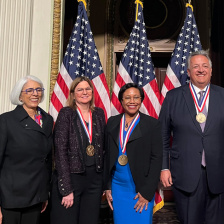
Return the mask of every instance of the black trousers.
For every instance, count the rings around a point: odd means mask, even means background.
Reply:
[[[191,193],[188,193],[174,187],[173,186],[173,191],[175,199],[176,207],[178,216],[181,224],[224,224],[224,194],[212,194],[209,189],[208,185],[206,168],[202,167],[201,170],[201,174],[199,183],[195,191]]]
[[[54,175],[50,202],[50,214],[51,224],[96,224],[98,223],[100,208],[101,199],[102,191],[102,180],[103,176],[102,173],[97,173],[94,165],[90,167],[86,167],[85,173],[79,174],[71,174],[72,183],[74,188],[74,202],[73,206],[67,209],[61,205],[62,197],[59,192],[57,184],[57,180]]]
[[[42,205],[42,203],[38,203],[40,204],[35,205],[25,208],[9,209],[1,208],[3,217],[3,221],[2,224],[39,224],[40,222],[40,217]]]

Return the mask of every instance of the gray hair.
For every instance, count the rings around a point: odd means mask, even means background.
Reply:
[[[198,50],[200,51],[193,52],[190,54],[187,60],[187,68],[190,69],[190,61],[193,56],[200,55],[204,56],[208,59],[210,67],[212,68],[212,64],[211,60],[209,56],[209,51],[208,50],[204,51],[206,50]]]
[[[40,84],[41,88],[43,88],[43,84],[41,80],[38,78],[34,76],[33,76],[29,75],[31,76],[26,76],[17,81],[17,82],[13,88],[10,95],[10,100],[12,104],[17,105],[23,105],[23,101],[22,103],[19,98],[20,98],[21,92],[25,84],[30,80],[34,81]],[[44,100],[44,92],[42,93],[41,102]]]

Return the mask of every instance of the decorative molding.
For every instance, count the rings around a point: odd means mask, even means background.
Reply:
[[[112,93],[114,80],[115,80],[114,71],[114,28],[115,11],[115,7],[117,0],[109,0],[107,1],[106,16],[106,23],[105,42],[105,51],[106,61],[105,59],[106,65],[105,64],[106,70],[106,79],[108,84],[109,90],[110,88],[110,93]]]
[[[60,63],[60,55],[61,43],[62,23],[61,19],[62,15],[62,1],[64,0],[54,0],[53,19],[53,24],[52,41],[52,45],[51,64],[50,83],[50,99],[53,92],[54,87],[57,79]]]

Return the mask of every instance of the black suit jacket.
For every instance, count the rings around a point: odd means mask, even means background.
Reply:
[[[41,109],[43,120],[43,127],[41,128],[27,113],[22,106],[17,106],[15,110],[5,113],[0,116],[0,188],[1,206],[5,208],[18,208],[27,207],[44,201],[48,199],[49,186],[50,182],[51,168],[52,136],[53,118]]]
[[[224,89],[211,84],[210,89],[208,114],[204,131],[203,133],[200,126],[196,119],[196,108],[192,96],[190,92],[189,85],[186,85],[172,90],[168,92],[162,106],[159,119],[162,124],[163,146],[163,169],[169,169],[169,156],[170,158],[170,168],[174,186],[187,192],[193,192],[196,188],[199,181],[201,170],[202,151],[205,150],[206,168],[209,187],[211,192],[215,194],[224,192],[224,112]],[[171,131],[173,135],[172,147],[170,147],[170,139]]]
[[[158,120],[144,114],[140,113],[140,120],[133,131],[130,137],[126,146],[126,150],[133,179],[135,183],[136,187],[136,192],[140,192],[141,195],[148,200],[151,201],[155,193],[159,181],[159,177],[161,169],[162,163],[162,145],[161,128]],[[110,190],[111,178],[111,173],[115,163],[118,159],[119,147],[119,139],[120,121],[123,114],[111,117],[110,117],[107,124],[106,133],[106,144],[105,148],[106,152],[106,164],[105,177],[107,186],[105,187]]]
[[[54,131],[55,160],[55,163],[57,172],[59,192],[64,196],[69,194],[74,191],[74,187],[72,183],[71,177],[71,173],[84,173],[86,166],[86,149],[85,145],[88,140],[77,111],[69,107],[65,107],[60,110],[55,126]],[[93,129],[92,144],[95,150],[94,158],[97,172],[103,172],[104,154],[104,140],[105,122],[105,118],[104,111],[100,108],[95,107],[95,108],[92,114]]]

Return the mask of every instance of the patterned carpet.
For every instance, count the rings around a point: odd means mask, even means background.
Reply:
[[[175,212],[175,207],[174,203],[165,203],[165,206],[154,214],[153,219],[153,224],[179,224],[179,222],[177,219],[176,210]],[[99,224],[113,224],[113,216],[112,212],[107,205],[103,205],[100,212],[100,217]],[[44,213],[41,214],[41,219],[40,223],[43,224],[50,224],[49,209],[49,205],[47,209]]]
[[[164,207],[155,213],[153,217],[153,224],[179,224],[180,222],[178,221],[175,209],[175,207],[174,203],[166,203]],[[113,224],[113,218],[112,213],[108,207],[104,208],[101,208],[101,211],[99,224]]]

